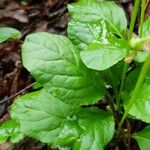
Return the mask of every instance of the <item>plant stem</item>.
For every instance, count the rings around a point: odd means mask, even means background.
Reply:
[[[118,115],[115,109],[114,103],[113,99],[109,99],[108,102],[109,105],[115,120],[117,123],[119,122]]]
[[[142,0],[142,4],[141,8],[142,6],[141,10],[140,23],[140,30],[139,37],[142,37],[142,32],[144,19],[145,15],[144,15],[146,7],[146,0]]]
[[[35,83],[35,82],[27,86],[23,89],[13,95],[12,94],[9,98],[8,96],[7,98],[0,101],[0,104],[2,104],[6,102],[8,102],[13,99],[14,99],[18,96],[25,92],[32,87]]]
[[[142,85],[144,81],[145,77],[147,73],[150,68],[150,54],[149,56],[146,60],[143,66],[138,79],[134,90],[129,102],[125,111],[125,113],[124,113],[120,123],[118,127],[118,133],[119,133],[124,122],[124,121],[126,118],[130,109],[137,99],[138,97],[138,95],[140,91]]]
[[[124,63],[122,76],[121,80],[122,78],[120,88],[119,90],[118,101],[117,103],[119,103],[118,107],[119,106],[117,109],[120,110],[120,106],[121,93],[123,89],[125,78],[128,67],[128,64],[126,63]]]
[[[116,104],[118,108],[119,103],[118,105],[118,93],[117,86],[115,84],[112,73],[110,68],[109,67],[108,72],[109,76],[111,80],[112,87],[115,95],[117,104]]]
[[[136,53],[137,55],[138,50],[143,50],[141,49],[145,43],[144,42],[146,42],[146,38],[145,41],[143,41],[145,40],[140,38],[142,38],[142,34],[143,24],[145,17],[145,12],[147,5],[147,1],[146,0],[142,0],[141,9],[140,23],[139,28],[139,38],[141,41],[140,40],[136,47],[133,47],[135,55]],[[131,38],[130,45],[132,42],[132,40]],[[137,40],[135,39],[133,39],[133,40]]]
[[[130,28],[129,27],[128,42],[126,52],[126,57],[129,55],[130,51],[130,44],[129,43],[132,38],[132,35],[136,19],[137,15],[140,2],[140,0],[136,0],[135,3],[131,19]],[[124,63],[123,71],[121,83],[119,93],[118,103],[120,104],[121,95],[122,89],[123,91],[124,82],[126,74],[128,68],[128,64],[126,63]],[[118,109],[120,109],[119,107]]]
[[[136,0],[134,5],[133,12],[130,25],[129,32],[128,40],[130,41],[132,37],[133,30],[135,25],[136,19],[138,13],[139,3],[140,5],[140,0]]]
[[[130,150],[131,150],[131,124],[129,120],[127,120],[126,127],[127,125],[126,129],[127,127],[127,149]]]

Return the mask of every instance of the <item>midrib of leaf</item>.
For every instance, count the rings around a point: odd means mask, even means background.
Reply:
[[[59,130],[58,129],[60,130],[61,126],[59,125],[54,125],[57,127],[54,127],[48,131],[47,129],[42,129],[41,133],[42,132],[48,132],[45,134],[49,134],[49,131]],[[61,124],[61,123],[60,122],[60,124]],[[35,132],[35,134],[36,134],[36,133]],[[32,136],[32,135],[31,134],[31,136]]]
[[[112,24],[110,20],[109,22],[109,18],[108,20],[106,16],[104,16],[101,12],[100,14],[104,19],[105,17],[105,19],[114,29],[123,40],[124,38],[121,32],[117,29],[113,23]],[[111,8],[110,7],[111,14],[112,14]],[[111,15],[111,16],[112,16],[113,15]]]
[[[83,75],[90,83],[94,84],[97,88],[100,89],[99,86],[94,82],[92,80],[86,77],[86,75],[84,73],[82,73],[82,71],[77,66],[61,55],[54,51],[51,51],[52,52],[58,55],[59,56],[64,60],[65,60],[70,63],[73,66]],[[37,46],[39,46],[39,44],[30,41],[26,41],[30,43],[31,43]],[[43,49],[46,49],[46,50],[50,51],[48,48],[45,47],[43,45],[40,45]],[[57,46],[57,44],[54,41],[52,41]],[[71,48],[71,51],[74,53]],[[81,59],[79,58],[79,59]],[[81,61],[81,60],[80,61]]]
[[[91,27],[87,22],[87,25],[89,28],[94,38],[96,39],[95,35],[92,28]]]
[[[63,118],[64,120],[64,117],[56,116],[52,114],[50,114],[43,109],[43,110],[39,110],[34,108],[31,108],[26,106],[26,108],[27,108],[31,110],[44,113],[50,117],[53,117],[58,119],[58,118],[62,120]],[[46,117],[42,120],[47,119]],[[43,108],[43,106],[41,107]],[[61,102],[62,102],[62,101],[61,100]]]

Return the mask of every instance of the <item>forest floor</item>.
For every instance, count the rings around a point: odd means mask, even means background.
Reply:
[[[0,27],[12,27],[18,29],[23,34],[19,40],[10,40],[1,44],[0,45],[0,124],[9,119],[9,107],[13,102],[16,97],[25,93],[32,91],[32,84],[34,81],[25,68],[23,68],[21,61],[21,46],[25,37],[30,33],[35,32],[44,31],[57,34],[67,35],[66,31],[68,22],[70,19],[69,14],[67,10],[67,4],[72,2],[76,0],[21,0],[0,0]],[[40,142],[29,139],[24,139],[21,143],[14,145],[8,143],[0,145],[0,150],[7,150],[11,148],[9,147],[14,147],[15,150],[46,150],[50,149],[44,144],[41,144]],[[131,14],[133,9],[133,4],[132,0],[118,0],[117,3],[123,6],[129,21],[130,21]],[[150,3],[146,11],[146,16],[150,16]],[[136,27],[138,27],[138,18],[137,20]]]

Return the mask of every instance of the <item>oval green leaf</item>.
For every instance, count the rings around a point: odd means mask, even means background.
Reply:
[[[24,66],[28,69],[38,82],[50,93],[54,96],[66,103],[71,104],[79,105],[88,104],[92,104],[96,102],[101,99],[104,95],[104,91],[101,85],[99,77],[91,70],[86,67],[82,62],[80,58],[79,51],[66,37],[62,36],[55,35],[47,33],[36,33],[28,36],[25,41],[22,48],[22,52],[23,62]]]
[[[93,44],[90,44],[86,51],[81,51],[80,56],[81,54],[81,58],[84,63],[88,68],[100,71],[105,70],[116,64],[120,61],[125,57],[125,49],[123,49],[110,45],[104,45],[96,43],[91,43]]]
[[[19,38],[21,35],[21,33],[17,30],[13,28],[7,27],[1,27],[0,30],[0,43],[1,43],[11,38],[14,39]]]
[[[100,2],[96,1],[98,0],[81,0],[80,2],[69,5],[69,12],[70,12],[73,19],[73,20],[81,22],[96,22],[101,20],[102,19],[106,21],[109,27],[108,27],[113,33],[117,34],[121,37],[123,37],[126,29],[127,29],[127,21],[123,9],[118,6],[113,2],[108,1]]]

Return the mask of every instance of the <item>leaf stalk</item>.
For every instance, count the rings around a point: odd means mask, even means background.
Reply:
[[[139,77],[135,86],[135,88],[131,97],[128,104],[126,109],[124,113],[120,123],[118,127],[118,133],[119,133],[124,122],[132,106],[135,102],[137,99],[140,92],[140,90],[146,76],[146,75],[150,68],[150,54],[149,56],[146,60],[144,64],[140,73]]]
[[[139,6],[140,4],[140,0],[136,0],[135,3],[133,10],[132,17],[131,16],[131,21],[129,31],[128,38],[128,42],[126,50],[126,57],[129,56],[130,52],[130,48],[131,48],[129,43],[130,43],[131,38],[132,40],[132,35],[135,24],[138,11]],[[120,105],[121,93],[123,89],[125,78],[127,70],[129,65],[126,63],[124,63],[124,65],[123,70],[121,83],[119,93],[118,104],[119,104],[117,109],[119,110],[120,109]]]
[[[146,4],[146,0],[142,0],[141,9],[141,13],[140,22],[140,26],[139,30],[140,28],[139,37],[142,37],[142,32],[144,19],[145,15],[143,14],[145,14]]]

